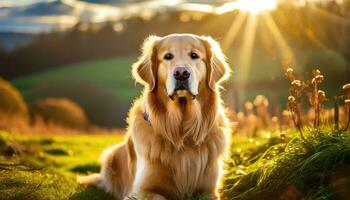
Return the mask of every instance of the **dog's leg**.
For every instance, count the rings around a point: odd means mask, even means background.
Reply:
[[[147,199],[152,200],[166,200],[166,198],[161,195],[157,194],[153,194]]]
[[[102,178],[100,174],[94,173],[96,174],[92,174],[88,176],[78,176],[77,178],[77,182],[81,184],[83,184],[89,186],[95,186],[101,188],[103,188]]]
[[[128,147],[128,143],[122,143],[124,144],[117,145],[106,151],[106,152],[102,158],[103,162],[101,169],[101,174],[107,191],[112,193],[120,199],[122,199],[129,194],[133,183],[133,177],[132,162],[130,156]]]
[[[94,174],[89,176],[83,177],[78,177],[78,182],[90,186],[96,186],[106,191],[111,193],[120,199],[122,199],[129,194],[132,184],[133,180],[132,163],[130,160],[129,147],[128,143],[121,143],[123,144],[116,145],[106,150],[103,154],[101,160],[102,161],[101,172],[100,174]]]

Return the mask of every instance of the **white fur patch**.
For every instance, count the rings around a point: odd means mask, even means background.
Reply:
[[[134,182],[132,190],[133,191],[131,192],[136,194],[140,192],[139,190],[144,178],[147,167],[147,164],[145,159],[141,156],[137,156],[138,160],[137,158],[136,170]]]

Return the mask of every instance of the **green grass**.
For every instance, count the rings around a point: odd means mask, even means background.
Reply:
[[[327,127],[318,131],[305,129],[306,141],[301,141],[297,132],[293,131],[286,132],[286,138],[277,136],[278,133],[265,132],[261,134],[266,137],[258,137],[234,142],[231,147],[231,156],[227,159],[223,181],[222,195],[227,199],[344,199],[350,198],[350,132],[336,132]],[[103,149],[122,140],[122,136],[112,135],[26,135],[12,134],[2,131],[0,135],[0,187],[1,199],[113,199],[112,196],[96,188],[81,186],[76,183],[76,175],[100,171],[98,159]],[[207,199],[205,196],[195,199]]]
[[[10,134],[7,132],[0,132],[0,199],[113,199],[113,197],[98,189],[93,187],[87,188],[77,184],[76,177],[79,173],[84,174],[92,172],[98,172],[100,166],[98,160],[100,155],[105,148],[122,140],[122,136],[112,135],[62,135],[54,136],[24,135]],[[13,152],[8,149],[12,149],[18,153],[11,155]]]
[[[135,96],[139,94],[139,90],[135,88],[135,83],[131,75],[131,64],[136,61],[136,56],[129,56],[127,57],[117,58],[98,60],[67,65],[59,68],[49,70],[15,79],[11,82],[15,87],[19,89],[25,98],[30,101],[34,94],[36,88],[51,82],[54,81],[62,81],[81,80],[88,81],[92,84],[105,89],[114,95],[123,102],[129,103]]]
[[[222,191],[223,195],[229,199],[318,199],[342,199],[350,197],[350,132],[339,133],[326,128],[319,130],[304,130],[308,136],[305,142],[301,140],[296,132],[288,132],[289,139],[283,140],[276,136],[267,139],[251,140],[250,142],[232,145],[231,156],[227,163],[227,172],[224,178],[224,186]]]

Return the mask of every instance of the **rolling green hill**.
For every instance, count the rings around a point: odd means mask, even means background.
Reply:
[[[120,58],[116,58],[99,60],[68,65],[57,69],[54,69],[16,79],[12,81],[12,84],[20,90],[26,99],[31,100],[31,95],[36,87],[52,81],[62,81],[73,80],[73,79],[89,81],[97,85],[105,88],[123,101],[127,102],[138,94],[138,90],[135,90],[135,85],[131,75],[131,64],[136,61],[136,57],[130,56],[131,57]]]
[[[81,105],[85,110],[90,120],[94,123],[104,126],[123,126],[127,111],[132,101],[140,92],[140,86],[136,85],[131,75],[131,64],[136,61],[136,56],[129,56],[129,57],[106,59],[80,63],[69,65],[59,68],[27,76],[13,80],[12,84],[20,90],[29,105],[41,98],[46,97],[66,97],[71,99]]]

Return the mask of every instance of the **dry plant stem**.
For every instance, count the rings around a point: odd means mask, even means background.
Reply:
[[[320,121],[320,103],[321,102],[317,101],[317,112],[316,123],[316,127],[319,127]]]
[[[299,131],[303,141],[305,141],[305,139],[303,135],[302,131],[299,125],[301,125],[299,123],[299,119],[298,121],[298,122],[297,122],[293,111],[291,110],[290,109],[290,114],[292,118],[293,122],[295,126],[298,130]]]
[[[314,127],[315,129],[318,125],[319,111],[319,103],[317,86],[317,82],[315,80],[314,85],[314,89],[313,94],[314,92],[314,97],[315,103],[314,101],[315,109],[315,114],[314,123]]]
[[[339,132],[339,111],[338,98],[336,97],[334,97],[334,129]]]
[[[345,132],[346,131],[349,129],[350,121],[350,106],[348,106],[348,119],[347,124],[345,128]]]
[[[301,120],[301,116],[300,112],[299,105],[296,107],[297,119],[297,127],[300,133],[303,140],[305,141],[305,139],[302,132],[301,127],[302,127]]]

